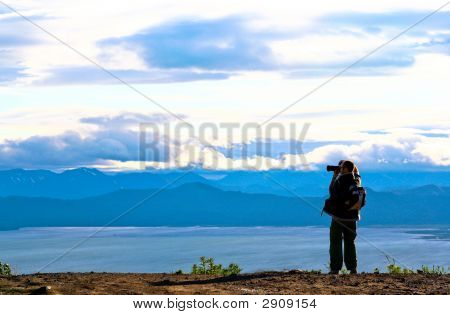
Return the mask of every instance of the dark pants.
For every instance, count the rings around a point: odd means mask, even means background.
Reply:
[[[330,267],[331,271],[338,271],[342,269],[343,259],[347,270],[356,270],[357,266],[357,262],[355,242],[356,236],[356,221],[339,221],[332,219],[330,230],[330,247],[329,251],[330,255]],[[344,256],[342,249],[342,241],[344,241]]]

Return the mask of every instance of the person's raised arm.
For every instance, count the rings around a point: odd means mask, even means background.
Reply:
[[[335,170],[333,174],[333,176],[330,182],[329,187],[329,191],[330,197],[332,193],[332,189],[335,181],[340,171],[339,170]]]

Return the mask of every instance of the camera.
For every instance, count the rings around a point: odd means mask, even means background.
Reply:
[[[327,165],[326,169],[327,171],[328,172],[333,172],[340,169],[340,166]]]

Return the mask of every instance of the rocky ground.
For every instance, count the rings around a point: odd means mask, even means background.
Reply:
[[[98,273],[59,273],[22,275],[6,277],[0,275],[0,294],[269,294],[291,294],[295,295],[336,294],[443,294],[448,295],[450,291],[450,275],[440,275],[413,274],[401,275],[378,274],[338,275],[328,275],[297,271],[287,272],[264,272],[225,277],[202,275],[148,274]]]

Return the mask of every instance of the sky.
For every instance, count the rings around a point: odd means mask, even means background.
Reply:
[[[448,170],[450,166],[450,5],[443,1],[318,1],[310,2],[288,1],[149,1],[133,0],[122,2],[93,0],[89,1],[2,1],[0,6],[0,169],[18,168],[59,170],[78,167],[95,167],[116,172],[142,168],[139,128],[146,124],[157,125],[163,131],[149,133],[158,140],[157,147],[163,154],[146,153],[147,166],[159,168],[194,166],[210,169],[244,168],[261,169],[279,168],[316,169],[343,159],[353,159],[361,168],[377,170]],[[262,133],[246,131],[270,119],[269,126],[284,127],[285,136],[262,127]],[[177,135],[176,126],[187,122],[195,128],[192,136],[186,127]],[[202,128],[212,125],[218,130],[216,135],[202,134]],[[230,134],[223,126],[237,125]],[[301,137],[297,134],[306,126],[308,131]],[[301,144],[301,150],[293,149],[292,143]]]

